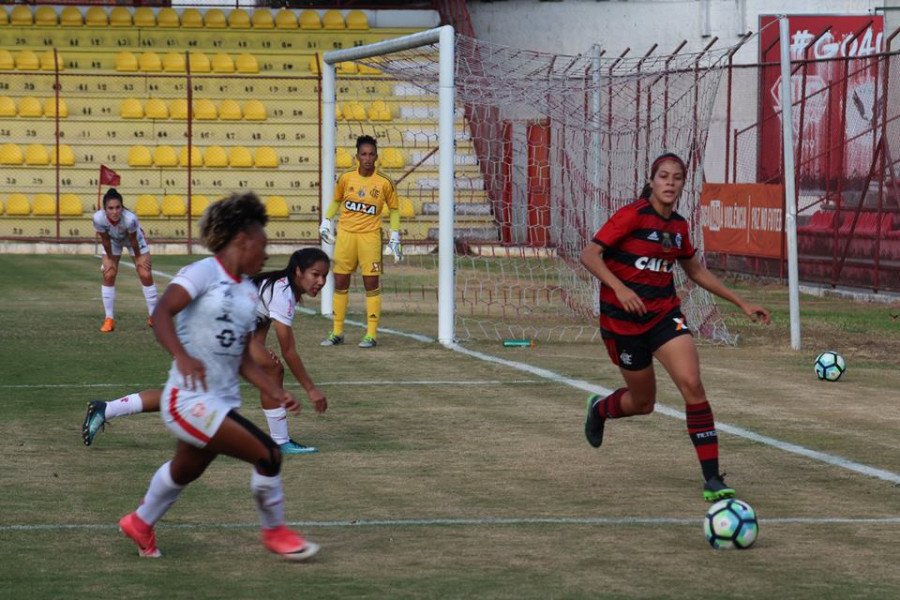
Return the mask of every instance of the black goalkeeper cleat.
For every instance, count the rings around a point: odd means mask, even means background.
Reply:
[[[590,445],[595,448],[599,448],[602,444],[604,431],[605,421],[599,414],[597,410],[597,404],[604,399],[598,395],[591,395],[587,400],[587,414],[585,424],[585,435]]]
[[[735,490],[727,485],[724,481],[725,473],[711,477],[705,482],[704,489],[704,499],[708,502],[715,502],[724,499],[735,497]]]

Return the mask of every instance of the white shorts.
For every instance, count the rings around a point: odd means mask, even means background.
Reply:
[[[139,227],[136,232],[138,246],[142,255],[149,252],[149,246],[145,235],[143,229]],[[123,249],[123,245],[119,244],[115,239],[110,239],[112,254],[115,256],[121,256]],[[132,250],[130,243],[130,241],[126,240],[127,247],[130,253]]]
[[[160,411],[166,426],[178,439],[197,447],[204,448],[218,430],[230,410],[237,408],[233,402],[208,393],[182,389],[166,385],[162,394]]]

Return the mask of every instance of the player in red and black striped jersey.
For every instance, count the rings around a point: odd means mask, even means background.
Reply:
[[[688,431],[700,461],[704,480],[704,497],[709,502],[734,496],[734,490],[726,485],[719,471],[717,435],[712,412],[700,377],[699,356],[674,287],[673,267],[678,262],[691,280],[708,291],[737,305],[754,321],[770,322],[770,315],[763,307],[746,301],[729,289],[701,263],[690,240],[688,223],[674,210],[684,186],[686,169],[682,160],[675,154],[665,154],[654,160],[649,181],[637,201],[617,211],[597,233],[581,254],[581,262],[601,283],[601,333],[612,361],[619,367],[627,385],[606,397],[593,395],[588,399],[585,432],[589,443],[596,448],[602,445],[605,420],[652,413],[656,399],[656,384],[653,357],[663,364],[684,398]]]

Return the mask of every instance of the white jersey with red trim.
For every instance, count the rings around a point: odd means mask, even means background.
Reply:
[[[95,212],[93,216],[93,225],[96,232],[101,233],[106,233],[114,244],[120,247],[130,248],[129,235],[136,232],[140,248],[146,247],[146,240],[136,215],[127,209],[123,209],[119,220],[116,224],[110,223],[105,210],[101,209]]]
[[[277,280],[260,292],[259,299],[256,308],[256,314],[258,318],[275,320],[289,327],[292,326],[296,301],[286,276]]]
[[[245,277],[237,279],[225,270],[217,258],[213,256],[183,267],[169,285],[179,285],[187,291],[192,300],[177,316],[176,330],[179,340],[189,354],[205,364],[208,394],[224,399],[235,408],[240,406],[239,369],[248,335],[255,329],[255,310],[258,300],[258,293],[255,285]],[[182,389],[186,389],[184,378],[173,360],[167,385]]]

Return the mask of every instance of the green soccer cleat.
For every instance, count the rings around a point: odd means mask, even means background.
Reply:
[[[106,402],[100,401],[90,401],[88,405],[82,428],[82,435],[83,443],[87,446],[91,445],[96,435],[101,431],[105,429],[106,420],[105,418]]]
[[[598,395],[591,395],[587,400],[587,414],[585,422],[585,435],[590,445],[595,448],[599,448],[602,444],[604,431],[605,421],[598,413],[597,408],[597,404],[604,398]]]
[[[328,338],[327,338],[320,343],[321,346],[333,346],[340,345],[344,343],[344,339],[343,335],[338,335],[331,333]]]
[[[735,497],[735,490],[724,483],[724,474],[710,477],[705,483],[704,488],[704,499],[708,502],[715,502],[724,499]]]
[[[377,342],[375,338],[367,334],[360,342],[357,347],[364,348],[372,348],[376,346]]]
[[[287,442],[280,445],[281,454],[303,454],[316,453],[318,448],[300,444],[292,439]]]

